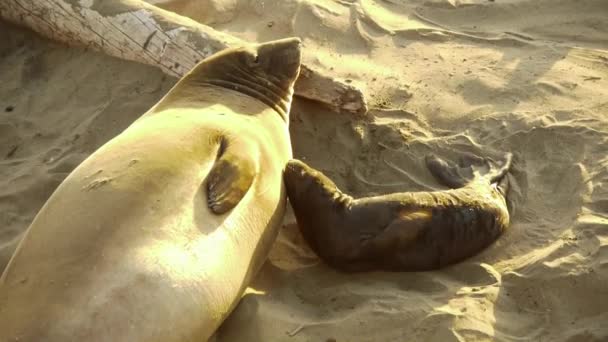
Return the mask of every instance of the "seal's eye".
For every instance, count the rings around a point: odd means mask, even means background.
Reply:
[[[256,67],[260,64],[260,60],[258,55],[257,54],[255,55],[249,55],[246,60],[248,65],[251,67]]]

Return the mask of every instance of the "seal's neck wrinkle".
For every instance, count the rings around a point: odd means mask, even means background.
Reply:
[[[273,95],[264,92],[254,87],[246,85],[244,82],[219,79],[208,79],[199,83],[204,86],[206,84],[220,87],[232,90],[247,95],[260,101],[272,108],[286,121],[288,116],[290,102],[286,102],[281,99],[277,100]]]
[[[272,75],[265,75],[265,77],[260,77],[252,74],[247,70],[239,66],[235,66],[232,74],[234,75],[236,79],[248,82],[253,82],[253,84],[261,89],[266,88],[267,91],[277,96],[277,99],[289,102],[289,98],[292,92],[292,84],[289,83],[284,85],[280,86],[280,80],[276,76]]]

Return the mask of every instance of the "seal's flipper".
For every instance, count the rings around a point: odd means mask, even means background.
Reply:
[[[459,165],[454,164],[434,155],[426,155],[426,161],[427,167],[433,176],[441,183],[452,188],[459,188],[476,179],[481,178],[492,184],[501,182],[511,167],[512,159],[512,153],[507,153],[502,166],[498,168],[492,159],[480,157],[474,154],[466,153],[460,157]]]
[[[505,174],[501,179],[496,182],[496,187],[503,196],[506,197],[510,187],[509,178],[507,174],[505,172]]]
[[[438,157],[434,155],[426,155],[426,163],[427,167],[433,176],[442,184],[451,188],[459,188],[464,186],[469,180],[462,175],[459,167]]]
[[[490,183],[497,183],[501,186],[508,186],[508,180],[504,180],[508,177],[505,177],[512,166],[512,162],[513,154],[509,152],[510,153],[506,153],[503,165],[499,168],[493,168],[489,175],[490,179]]]
[[[379,234],[368,242],[373,246],[372,250],[380,250],[393,251],[397,248],[404,249],[416,241],[422,232],[426,229],[432,218],[431,210],[427,209],[411,211],[403,212],[394,220]]]
[[[218,154],[219,156],[208,175],[207,182],[207,186],[208,206],[213,213],[220,215],[225,213],[232,209],[239,203],[253,183],[256,172],[255,164],[251,156],[246,149],[235,150],[229,147],[223,142]]]

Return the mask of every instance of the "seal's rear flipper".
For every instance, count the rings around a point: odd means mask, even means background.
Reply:
[[[220,215],[225,213],[232,209],[239,203],[253,183],[256,172],[255,164],[250,153],[245,149],[230,148],[226,140],[222,140],[217,160],[209,173],[206,181],[208,201],[208,206],[213,213]]]
[[[426,161],[427,167],[433,176],[442,184],[452,188],[459,188],[464,186],[475,179],[481,177],[486,180],[491,184],[498,183],[498,187],[502,190],[507,189],[500,187],[506,184],[505,177],[511,167],[512,161],[512,153],[506,153],[503,165],[498,168],[492,159],[480,157],[474,154],[467,153],[460,157],[459,166],[433,155],[426,155]]]
[[[512,153],[507,153],[503,166],[495,170],[495,172],[490,180],[490,183],[493,184],[495,183],[497,188],[502,195],[506,197],[510,186],[509,181],[508,173],[511,168],[512,164],[512,157],[513,157]]]
[[[491,171],[494,171],[489,175],[490,177],[490,183],[498,183],[500,187],[500,185],[506,177],[505,177],[509,171],[512,165],[512,162],[513,154],[509,152],[510,153],[506,153],[505,160],[502,166],[497,169],[495,168]]]

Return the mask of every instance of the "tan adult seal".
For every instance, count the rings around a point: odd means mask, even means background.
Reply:
[[[367,271],[378,270],[401,271],[421,271],[437,269],[462,260],[475,254],[496,240],[509,224],[509,216],[505,196],[508,186],[506,175],[511,165],[511,154],[508,154],[504,166],[494,169],[487,160],[472,155],[465,157],[460,168],[437,157],[429,156],[426,160],[429,170],[441,182],[448,186],[459,189],[433,192],[408,192],[356,199],[341,192],[329,178],[300,161],[294,159],[288,163],[284,176],[289,200],[293,208],[299,228],[311,248],[330,266],[345,271]],[[484,177],[479,174],[485,167],[487,172]]]
[[[263,263],[280,226],[286,203],[282,172],[291,155],[288,118],[294,83],[300,67],[300,42],[294,38],[223,51],[201,62],[188,74],[156,105],[121,134],[104,145],[74,170],[57,189],[36,217],[0,279],[0,341],[62,342],[67,341],[180,341],[206,341],[235,306],[252,277]]]

